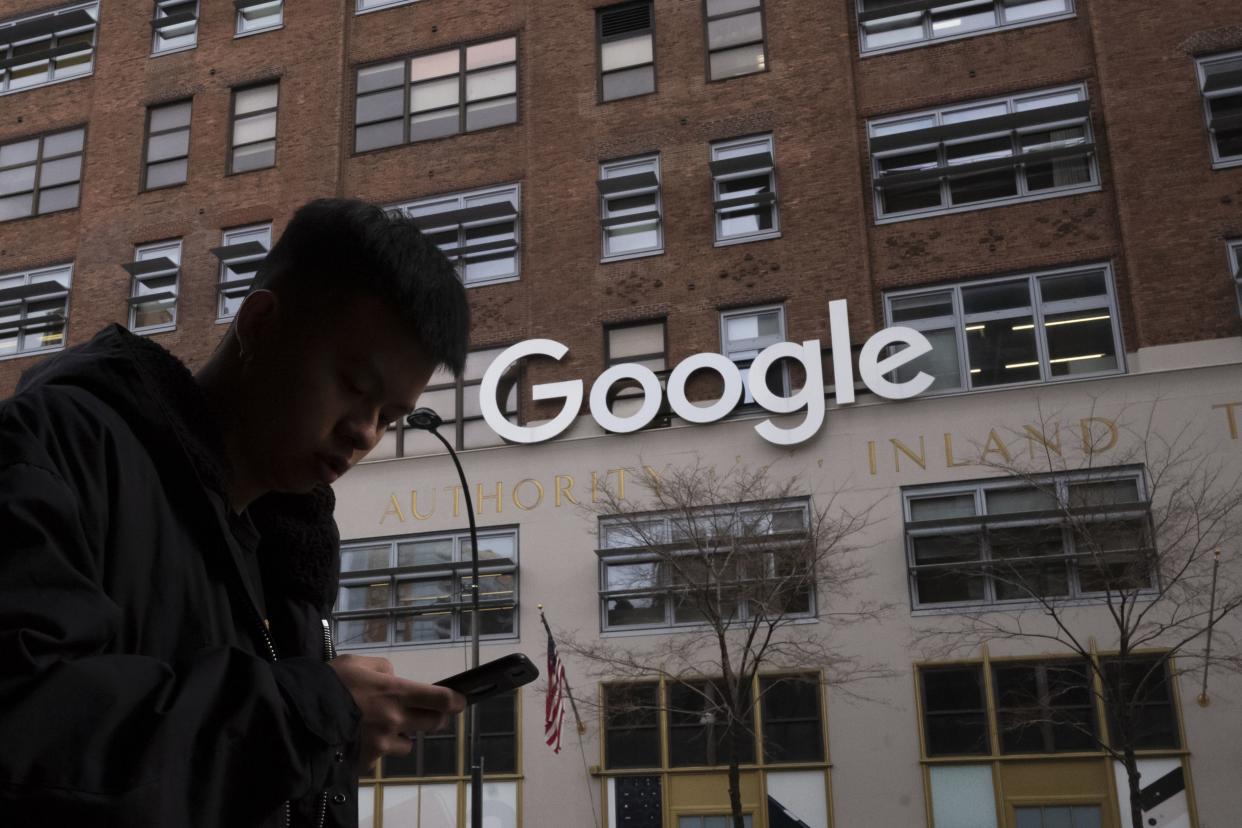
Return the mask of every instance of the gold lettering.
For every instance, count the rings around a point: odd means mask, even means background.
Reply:
[[[971,465],[969,461],[956,461],[954,457],[954,453],[951,433],[946,432],[944,435],[944,441],[946,460],[946,464],[948,468]]]
[[[598,474],[592,470],[591,477],[591,501],[593,504],[599,502],[598,489]]]
[[[431,492],[432,498],[430,511],[425,514],[420,513],[418,506],[418,493],[415,489],[410,491],[411,500],[410,504],[412,516],[417,520],[426,520],[430,518],[434,515],[436,507],[436,490],[432,489]]]
[[[1238,440],[1238,426],[1235,413],[1235,407],[1242,406],[1242,402],[1232,402],[1230,403],[1211,405],[1212,410],[1225,409],[1230,436],[1232,440]]]
[[[997,434],[995,429],[991,429],[983,450],[981,454],[981,461],[986,462],[988,453],[997,453],[1001,455],[1007,463],[1011,463],[1012,459],[1011,455],[1006,445]]]
[[[379,522],[381,526],[389,515],[395,514],[400,522],[404,522],[405,518],[401,510],[400,505],[395,494],[392,494],[387,509],[383,513]]]
[[[893,448],[894,463],[896,472],[900,472],[900,454],[904,454],[921,468],[926,469],[926,456],[924,439],[923,434],[919,436],[920,449],[917,455],[907,446],[902,442],[895,438],[890,438]]]
[[[877,475],[876,441],[867,441],[870,473],[873,477]]]
[[[577,505],[578,503],[571,490],[574,485],[574,480],[572,476],[566,475],[557,475],[555,478],[555,496],[554,505],[560,508],[562,495],[571,503]]]
[[[619,468],[617,469],[611,469],[607,471],[607,475],[616,472],[618,480],[618,495],[619,499],[625,499],[625,480],[626,468]]]
[[[540,482],[530,478],[518,481],[513,487],[512,492],[513,503],[519,510],[528,511],[539,506],[542,502],[544,497],[544,488]],[[525,484],[534,484],[537,493],[537,497],[534,503],[530,505],[524,504],[519,495],[520,488]]]
[[[462,492],[461,486],[454,485],[444,487],[445,491],[450,492],[453,498],[453,517],[455,518],[460,516],[460,507]]]
[[[1045,451],[1050,451],[1059,456],[1062,456],[1061,440],[1059,429],[1059,424],[1054,424],[1055,440],[1050,440],[1045,433],[1029,425],[1024,426],[1028,439],[1029,452],[1032,460],[1035,456],[1035,447],[1037,442],[1043,446]]]
[[[503,510],[503,483],[498,481],[496,484],[496,495],[484,495],[484,487],[482,483],[477,484],[476,488],[477,492],[475,503],[476,514],[482,515],[485,501],[489,499],[494,500],[496,504],[496,513],[501,514]]]
[[[1080,420],[1081,433],[1084,453],[1089,455],[1109,450],[1115,446],[1118,440],[1119,433],[1116,424],[1111,419],[1096,417],[1088,417]],[[1109,443],[1103,447],[1098,445],[1092,434],[1092,423],[1101,423],[1108,429]]]
[[[662,476],[652,467],[644,465],[643,467],[647,485],[652,489],[654,493],[658,495],[660,487],[663,481]]]

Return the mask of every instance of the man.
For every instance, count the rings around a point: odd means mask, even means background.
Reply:
[[[24,373],[15,396],[0,404],[0,826],[212,826],[355,825],[357,774],[382,756],[408,754],[413,732],[443,726],[464,704],[456,692],[394,676],[387,659],[335,655],[327,619],[335,597],[340,557],[330,484],[374,448],[390,422],[412,409],[437,364],[461,371],[470,316],[463,289],[444,256],[407,221],[360,202],[322,199],[300,208],[259,270],[252,290],[213,356],[196,376],[164,349],[115,325]]]

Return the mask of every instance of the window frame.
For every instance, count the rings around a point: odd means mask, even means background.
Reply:
[[[709,0],[702,0],[702,12],[705,53],[705,79],[707,83],[717,83],[758,74],[770,72],[770,58],[767,39],[766,0],[755,0],[755,7],[727,12],[712,16],[708,6]],[[758,12],[761,29],[761,37],[759,41],[752,41],[716,49],[711,49],[710,32],[710,24],[716,21]],[[762,44],[763,68],[743,73],[724,76],[719,78],[712,78],[711,58],[714,53],[730,51],[754,44],[756,42]]]
[[[212,250],[219,261],[216,288],[217,297],[216,312],[216,324],[228,322],[235,318],[235,313],[226,315],[226,296],[239,292],[242,298],[249,292],[254,276],[230,280],[226,278],[228,271],[238,264],[261,263],[272,248],[273,223],[270,221],[221,229],[221,247]],[[267,249],[262,256],[248,255],[222,258],[219,252],[233,245],[246,242],[230,241],[230,237],[260,233],[264,231],[268,234]],[[225,286],[244,280],[245,284],[229,288]],[[254,270],[240,271],[244,273],[256,273],[259,265],[256,265]]]
[[[354,7],[355,5],[354,15],[357,16],[370,13],[406,5],[411,5],[421,1],[419,0],[378,0],[377,4],[364,8],[364,4],[374,0],[355,0]]]
[[[721,247],[781,237],[779,210],[779,194],[775,171],[775,157],[774,136],[771,132],[735,138],[713,141],[709,146],[709,169],[732,159],[717,159],[717,152],[748,145],[766,144],[767,150],[766,154],[772,162],[766,168],[769,182],[772,229],[755,232],[726,235],[722,233],[722,206],[745,205],[744,198],[723,199],[721,195],[721,183],[728,181],[755,176],[765,169],[762,165],[753,169],[719,173],[712,168],[712,182],[714,246]],[[763,156],[765,152],[747,153],[737,158],[753,155]],[[761,193],[754,203],[762,203],[763,198]]]
[[[454,769],[451,773],[439,774],[418,773],[414,774],[386,773],[385,766],[392,757],[383,757],[369,773],[360,777],[360,783],[379,785],[470,783],[469,754],[469,709],[452,717],[451,734],[439,732],[419,732],[410,736],[416,745],[408,758],[415,757],[416,769],[425,770],[423,750],[427,740],[445,740],[452,738],[454,745]],[[508,736],[512,738],[515,765],[514,770],[492,771],[485,767],[484,778],[509,779],[520,778],[523,770],[521,733],[522,710],[521,693],[513,690],[483,701],[481,704],[494,704],[501,700],[510,700],[514,730],[485,732],[480,728],[480,740],[487,736]]]
[[[165,13],[165,7],[183,4],[188,0],[155,0],[153,14],[150,23],[152,30],[150,57],[154,57],[186,51],[197,48],[198,42],[198,37],[201,20],[201,8],[202,0],[193,0],[194,4],[193,19],[193,42],[164,48],[158,48],[162,36],[156,25],[159,20],[175,16]]]
[[[458,530],[395,536],[342,543],[342,551],[387,545],[390,549],[389,566],[363,570],[342,571],[332,615],[333,630],[338,648],[345,651],[419,649],[441,646],[458,646],[471,639],[463,619],[472,612],[470,600],[464,596],[464,584],[471,576],[471,558],[467,549],[470,539],[470,532]],[[480,546],[488,538],[512,538],[513,558],[479,559],[479,576],[481,582],[490,576],[509,575],[512,579],[512,601],[480,599],[480,613],[493,609],[507,610],[511,613],[512,631],[505,633],[480,633],[480,640],[491,642],[520,640],[520,531],[518,526],[488,528],[479,532]],[[396,623],[400,618],[445,614],[451,615],[450,637],[425,641],[399,641],[395,639]],[[450,581],[455,585],[456,600],[443,603],[415,604],[403,607],[396,603],[400,583]],[[396,564],[399,546],[404,544],[450,540],[453,545],[453,561],[400,566]],[[382,584],[387,588],[389,602],[383,607],[366,607],[350,610],[337,610],[343,590],[352,588]],[[346,643],[339,633],[341,621],[371,621],[383,619],[386,625],[385,642]]]
[[[1238,300],[1240,316],[1242,313],[1242,238],[1226,240],[1228,261]]]
[[[134,333],[149,334],[171,331],[176,329],[182,259],[184,247],[182,237],[134,245],[134,260],[126,266],[127,271],[132,266],[137,266],[144,261],[141,254],[176,248],[176,258],[165,256],[174,262],[176,268],[152,271],[137,267],[130,271],[131,276],[128,315],[129,330]],[[147,280],[162,281],[171,277],[172,281],[170,288],[163,299],[153,298],[146,301],[170,301],[171,305],[168,309],[171,316],[171,322],[154,325],[137,326],[136,322],[138,309],[144,303],[135,301],[143,295],[138,292]]]
[[[284,17],[285,7],[284,0],[250,0],[247,6],[241,7],[235,6],[236,13],[234,39],[240,38],[284,28]],[[245,29],[245,10],[254,6],[267,4],[274,1],[277,5],[277,21],[263,26]]]
[[[1007,607],[1039,607],[1041,600],[1033,597],[997,598],[995,582],[989,571],[994,559],[988,530],[994,528],[1056,527],[1061,533],[1061,550],[1059,554],[1008,560],[1034,563],[1062,563],[1065,567],[1067,595],[1049,596],[1044,600],[1064,605],[1095,604],[1107,599],[1108,592],[1086,590],[1081,586],[1073,528],[1064,521],[1070,486],[1113,481],[1134,481],[1138,498],[1132,507],[1127,503],[1093,507],[1107,512],[1098,522],[1119,518],[1144,520],[1150,526],[1150,492],[1146,472],[1138,466],[1120,466],[1040,475],[1029,478],[996,477],[979,480],[902,488],[903,548],[907,573],[907,585],[912,615],[958,613],[964,610],[990,610]],[[920,571],[939,568],[951,572],[955,566],[958,570],[978,569],[979,576],[983,583],[983,596],[979,599],[932,602],[922,602],[918,596],[918,576]],[[916,564],[914,538],[978,534],[978,557],[969,561],[957,561],[946,564]],[[1051,484],[1060,506],[1048,512],[986,512],[986,493],[1010,489],[1018,491],[1039,487],[1038,492],[1046,492]],[[953,495],[972,496],[974,504],[972,517],[918,521],[912,519],[912,501]],[[1133,590],[1137,595],[1155,595],[1158,589],[1158,575],[1153,570],[1151,587]]]
[[[867,120],[868,159],[875,225],[882,225],[1100,191],[1102,186],[1098,147],[1091,111],[1092,100],[1086,82],[1017,92],[1002,96],[957,101],[938,107],[871,118]],[[1038,155],[1036,151],[1024,152],[1021,145],[1022,135],[1078,127],[1084,131],[1081,141],[1062,148],[1084,147],[1081,153],[1071,152],[1034,163],[1052,163],[1084,158],[1087,164],[1088,181],[1032,191],[1026,176],[1027,162],[1022,156]],[[939,205],[888,212],[884,211],[884,186],[880,166],[885,159],[906,156],[920,152],[937,154],[935,163],[889,176],[919,174],[941,171],[940,175],[930,178],[939,184]],[[1014,194],[954,204],[952,194],[953,168],[968,169],[972,164],[1008,159],[1013,163],[975,172],[980,175],[1008,167],[1014,179]],[[1076,103],[1085,113],[1042,121],[1037,119],[1015,125],[996,125],[996,119],[1012,119],[1023,114],[1073,105],[1067,104],[1018,110],[1019,103],[1066,95],[1071,93],[1079,95]],[[947,152],[949,148],[1008,137],[1010,142],[1009,153],[997,158],[955,165],[948,162]],[[926,133],[977,120],[985,127],[982,131],[940,138],[924,134],[924,140],[888,148],[874,149],[875,143],[902,133]],[[944,119],[960,112],[1000,105],[1006,106],[1006,114],[944,123]],[[888,130],[892,125],[931,119],[930,125],[908,130]],[[971,177],[959,174],[958,180]]]
[[[47,37],[49,45],[48,51],[55,52],[64,45],[59,42],[61,37],[70,37],[89,31],[91,35],[89,66],[86,70],[56,78],[56,59],[77,53],[71,50],[62,55],[51,54],[37,62],[47,61],[46,79],[22,85],[15,89],[11,88],[11,66],[0,70],[0,96],[19,93],[27,90],[90,76],[94,74],[96,54],[98,46],[98,16],[99,0],[89,2],[72,4],[59,8],[0,20],[0,61],[10,60],[13,48],[39,42]],[[7,39],[5,32],[15,28],[79,11],[83,11],[89,16],[93,14],[92,22],[89,26],[85,23],[13,41]]]
[[[602,636],[640,632],[676,632],[680,630],[705,628],[704,622],[698,620],[678,621],[676,598],[679,588],[673,579],[673,574],[658,564],[671,554],[676,555],[677,541],[667,540],[672,537],[670,520],[683,515],[670,512],[654,512],[644,517],[644,521],[659,521],[664,525],[657,533],[666,540],[659,550],[638,546],[606,546],[606,536],[610,527],[619,523],[624,524],[624,516],[601,516],[597,522],[597,562],[599,630]],[[613,625],[609,621],[609,601],[634,597],[657,597],[662,603],[663,621]],[[805,532],[810,520],[810,502],[808,498],[792,498],[776,501],[737,504],[702,510],[695,520],[719,514],[742,513],[746,515],[800,510],[803,516],[803,529],[798,531]],[[608,581],[609,566],[656,563],[657,581],[653,586],[617,588],[609,588]],[[781,614],[785,617],[814,619],[817,615],[818,598],[814,583],[809,586],[806,610]],[[736,623],[743,624],[751,617],[747,600],[739,600],[736,606]],[[782,541],[791,533],[773,533],[772,552],[779,551]],[[684,553],[688,558],[698,555],[691,544]]]
[[[445,255],[458,271],[458,276],[465,288],[473,288],[516,281],[521,279],[523,246],[522,241],[522,182],[516,182],[420,197],[388,206],[388,210],[397,210],[418,224],[421,231],[429,235],[445,231],[453,223],[457,230],[457,245],[446,252],[442,245],[437,245]],[[467,275],[460,251],[469,249],[465,236],[469,227],[484,227],[503,224],[508,221],[513,222],[513,273],[472,280],[465,279]],[[466,204],[469,199],[485,198],[506,193],[510,196],[509,201],[513,209],[512,217],[458,221],[438,225],[429,220],[435,216],[452,214],[467,209]],[[446,204],[454,199],[458,206],[414,216],[410,210],[439,203]],[[482,207],[503,202],[489,202]]]
[[[139,190],[141,192],[157,191],[185,185],[188,181],[189,163],[189,142],[192,129],[193,107],[193,97],[188,97],[147,105],[144,129],[143,158]],[[187,133],[187,147],[185,155],[166,158],[154,162],[149,159],[149,149],[152,138],[177,132],[183,130]],[[176,106],[183,103],[190,104],[190,115],[185,126],[172,128],[153,133],[151,129],[153,111],[162,108]],[[186,163],[186,174],[184,179],[179,182],[152,187],[148,184],[150,168],[155,164],[162,164],[183,159]]]
[[[74,266],[74,262],[70,261],[66,263],[16,271],[0,274],[0,281],[24,277],[23,285],[17,289],[33,287],[33,279],[62,272],[65,274],[63,289],[40,294],[16,297],[15,303],[22,322],[28,319],[28,306],[32,301],[47,302],[56,299],[63,299],[64,304],[63,317],[59,344],[50,346],[31,348],[23,348],[24,339],[27,334],[24,326],[17,327],[16,351],[0,355],[0,361],[63,350],[67,339],[70,315],[70,298]],[[51,318],[56,315],[50,313],[37,318]],[[4,300],[5,308],[10,304],[10,300]]]
[[[1207,133],[1212,169],[1223,169],[1242,165],[1242,151],[1236,155],[1222,156],[1219,149],[1215,133],[1211,126],[1211,113],[1210,102],[1213,98],[1234,95],[1242,96],[1242,84],[1208,92],[1203,92],[1206,81],[1206,65],[1219,61],[1242,61],[1242,51],[1233,51],[1195,58],[1196,75],[1205,119],[1204,124]],[[1241,123],[1238,130],[1242,130]]]
[[[656,43],[656,20],[654,0],[624,0],[621,2],[595,8],[596,17],[595,24],[597,105],[632,99],[655,94],[659,91]],[[644,5],[648,7],[650,23],[645,34],[650,38],[652,59],[650,63],[634,64],[622,68],[605,71],[603,67],[603,47],[606,42],[611,42],[636,36],[634,32],[627,32],[620,35],[609,35],[606,39],[602,32],[604,13],[624,7]],[[652,89],[647,92],[615,98],[604,98],[604,74],[628,71],[639,67],[651,65],[652,81]]]
[[[851,4],[853,8],[854,29],[859,43],[859,54],[862,58],[919,48],[1006,31],[1071,19],[1077,16],[1076,0],[1067,0],[1069,10],[1013,22],[999,23],[995,26],[984,27],[953,35],[938,37],[927,34],[930,25],[930,15],[934,6],[912,10],[909,14],[919,13],[922,17],[924,36],[919,40],[867,49],[866,44],[866,35],[863,29],[865,22],[861,19],[865,12],[863,5],[864,0],[856,0]],[[994,6],[998,20],[1002,19],[1004,0],[995,0]],[[951,0],[946,0],[943,5],[952,5]]]
[[[230,102],[227,139],[226,144],[226,176],[241,175],[276,168],[278,161],[279,139],[279,111],[281,79],[276,77],[230,88]],[[265,138],[238,145],[234,143],[234,135],[239,117],[237,113],[237,101],[239,93],[261,89],[270,86],[275,87],[277,99],[275,106],[244,113],[241,118],[250,119],[269,114],[273,115],[273,134],[271,138]],[[261,144],[268,141],[272,141],[272,161],[270,165],[242,170],[235,169],[236,158],[235,154],[237,149]]]
[[[1070,709],[1089,710],[1092,733],[1089,738],[1097,741],[1101,737],[1094,682],[1094,668],[1085,661],[1073,657],[1052,659],[1007,659],[990,662],[990,666],[994,700],[993,704],[997,738],[1001,755],[1008,756],[1035,755],[1051,755],[1099,750],[1096,746],[1087,747],[1073,746],[1057,749],[1055,712]],[[1007,747],[1005,718],[1008,713],[1037,709],[1039,717],[1034,726],[1038,728],[1042,748],[1038,750],[1021,750]],[[1031,670],[1039,695],[1028,704],[1013,706],[1002,706],[999,670]],[[1086,704],[1070,705],[1053,703],[1050,672],[1077,667],[1082,670],[1084,681],[1080,688],[1088,695]]]
[[[1118,301],[1111,262],[1017,273],[883,292],[884,325],[909,327],[922,332],[954,331],[957,351],[958,382],[956,387],[937,390],[929,388],[922,396],[938,396],[978,393],[992,390],[1052,384],[1126,374],[1128,369]],[[1017,307],[993,312],[965,313],[962,291],[982,286],[1016,283],[1027,280],[1030,302],[1026,305],[1034,327],[1036,357],[1039,363],[1040,378],[972,387],[967,330],[970,325],[1016,315]],[[1093,310],[1106,310],[1112,322],[1113,350],[1117,368],[1058,376],[1053,375],[1045,319],[1051,315],[1070,312],[1087,312]],[[1044,302],[1040,290],[1041,280],[1101,272],[1106,286],[1101,302],[1099,296]],[[951,315],[932,318],[894,322],[893,301],[950,292],[952,307]]]
[[[597,186],[600,192],[599,206],[601,231],[601,264],[664,254],[664,220],[660,153],[656,152],[600,162]],[[651,213],[655,213],[655,226],[656,244],[651,247],[614,254],[608,254],[609,228],[649,222]],[[654,194],[654,208],[651,212],[637,214],[632,222],[616,221],[627,217],[624,213],[614,216],[609,214],[609,200],[622,199],[648,195]],[[653,189],[648,185],[608,192],[605,182],[647,174],[643,172],[612,176],[607,175],[612,171],[645,166],[649,164],[654,168],[650,172],[657,180]],[[642,222],[638,220],[646,215]]]
[[[352,134],[351,156],[355,156],[435,141],[447,140],[467,135],[519,125],[522,121],[521,91],[522,37],[515,31],[507,34],[460,42],[451,46],[419,51],[353,65],[352,89],[353,111],[351,116]],[[367,95],[403,89],[402,115],[398,116],[402,122],[402,139],[397,143],[358,149],[358,99],[358,78],[362,71],[396,63],[401,63],[402,81],[400,86],[390,86],[362,93]],[[458,79],[456,104],[430,109],[427,113],[457,109],[457,130],[450,134],[417,139],[411,137],[410,121],[415,114],[410,106],[414,85],[446,80],[455,75]],[[468,81],[471,76],[511,67],[513,71],[514,93],[468,100]],[[475,129],[467,129],[470,105],[509,98],[514,98],[514,121],[485,126]],[[458,67],[455,73],[414,81],[411,72],[412,60],[458,51]],[[508,40],[514,40],[514,60],[467,70],[467,54],[469,49]],[[397,118],[389,118],[364,123],[363,127],[390,122]]]
[[[68,127],[63,127],[6,141],[0,144],[0,150],[6,147],[31,141],[37,141],[36,154],[33,162],[19,162],[0,169],[0,171],[16,169],[28,166],[33,163],[35,171],[31,192],[31,213],[6,219],[0,218],[0,225],[10,222],[36,218],[81,208],[82,193],[85,170],[85,157],[89,134],[88,124],[81,124]],[[80,159],[77,182],[64,182],[45,187],[41,186],[45,163],[65,160],[76,156]],[[46,190],[60,189],[75,183],[78,189],[77,200],[73,206],[45,212],[40,210],[42,196]],[[82,145],[79,151],[52,156],[46,156],[44,150],[47,139],[81,131]],[[0,200],[11,198],[16,195],[22,195],[24,192],[4,195]]]
[[[466,379],[464,367],[462,373],[454,376],[448,369],[441,367],[434,372],[423,394],[453,390],[454,394],[454,412],[452,418],[444,417],[444,426],[450,427],[453,432],[451,443],[456,451],[462,451],[500,446],[505,444],[503,440],[498,438],[498,442],[482,446],[466,446],[466,426],[471,423],[485,422],[482,413],[466,417],[462,415],[467,388],[480,388],[482,383],[482,375],[477,379]],[[504,390],[507,398],[510,389],[514,395],[513,411],[502,412],[509,417],[511,422],[518,423],[521,409],[522,370],[519,366],[512,375],[508,373],[502,378],[500,390]],[[389,427],[398,434],[396,457],[421,456],[406,453],[404,434],[406,428],[402,418]],[[508,345],[490,345],[471,349],[470,354],[492,351],[499,355]],[[446,374],[452,378],[447,381],[443,379]]]

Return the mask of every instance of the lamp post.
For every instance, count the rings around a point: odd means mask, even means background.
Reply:
[[[469,523],[471,543],[471,668],[479,667],[479,572],[477,528],[471,495],[464,471],[452,446],[437,430],[443,423],[442,419],[432,408],[420,407],[406,417],[405,423],[409,427],[430,432],[444,445],[455,465],[464,492]],[[469,710],[470,743],[469,747],[471,790],[471,828],[482,828],[482,780],[483,758],[480,754],[479,745],[477,706],[472,705]]]

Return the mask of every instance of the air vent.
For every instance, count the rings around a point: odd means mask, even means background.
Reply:
[[[601,10],[600,15],[601,37],[605,38],[630,33],[644,32],[651,28],[651,2],[642,2]]]

